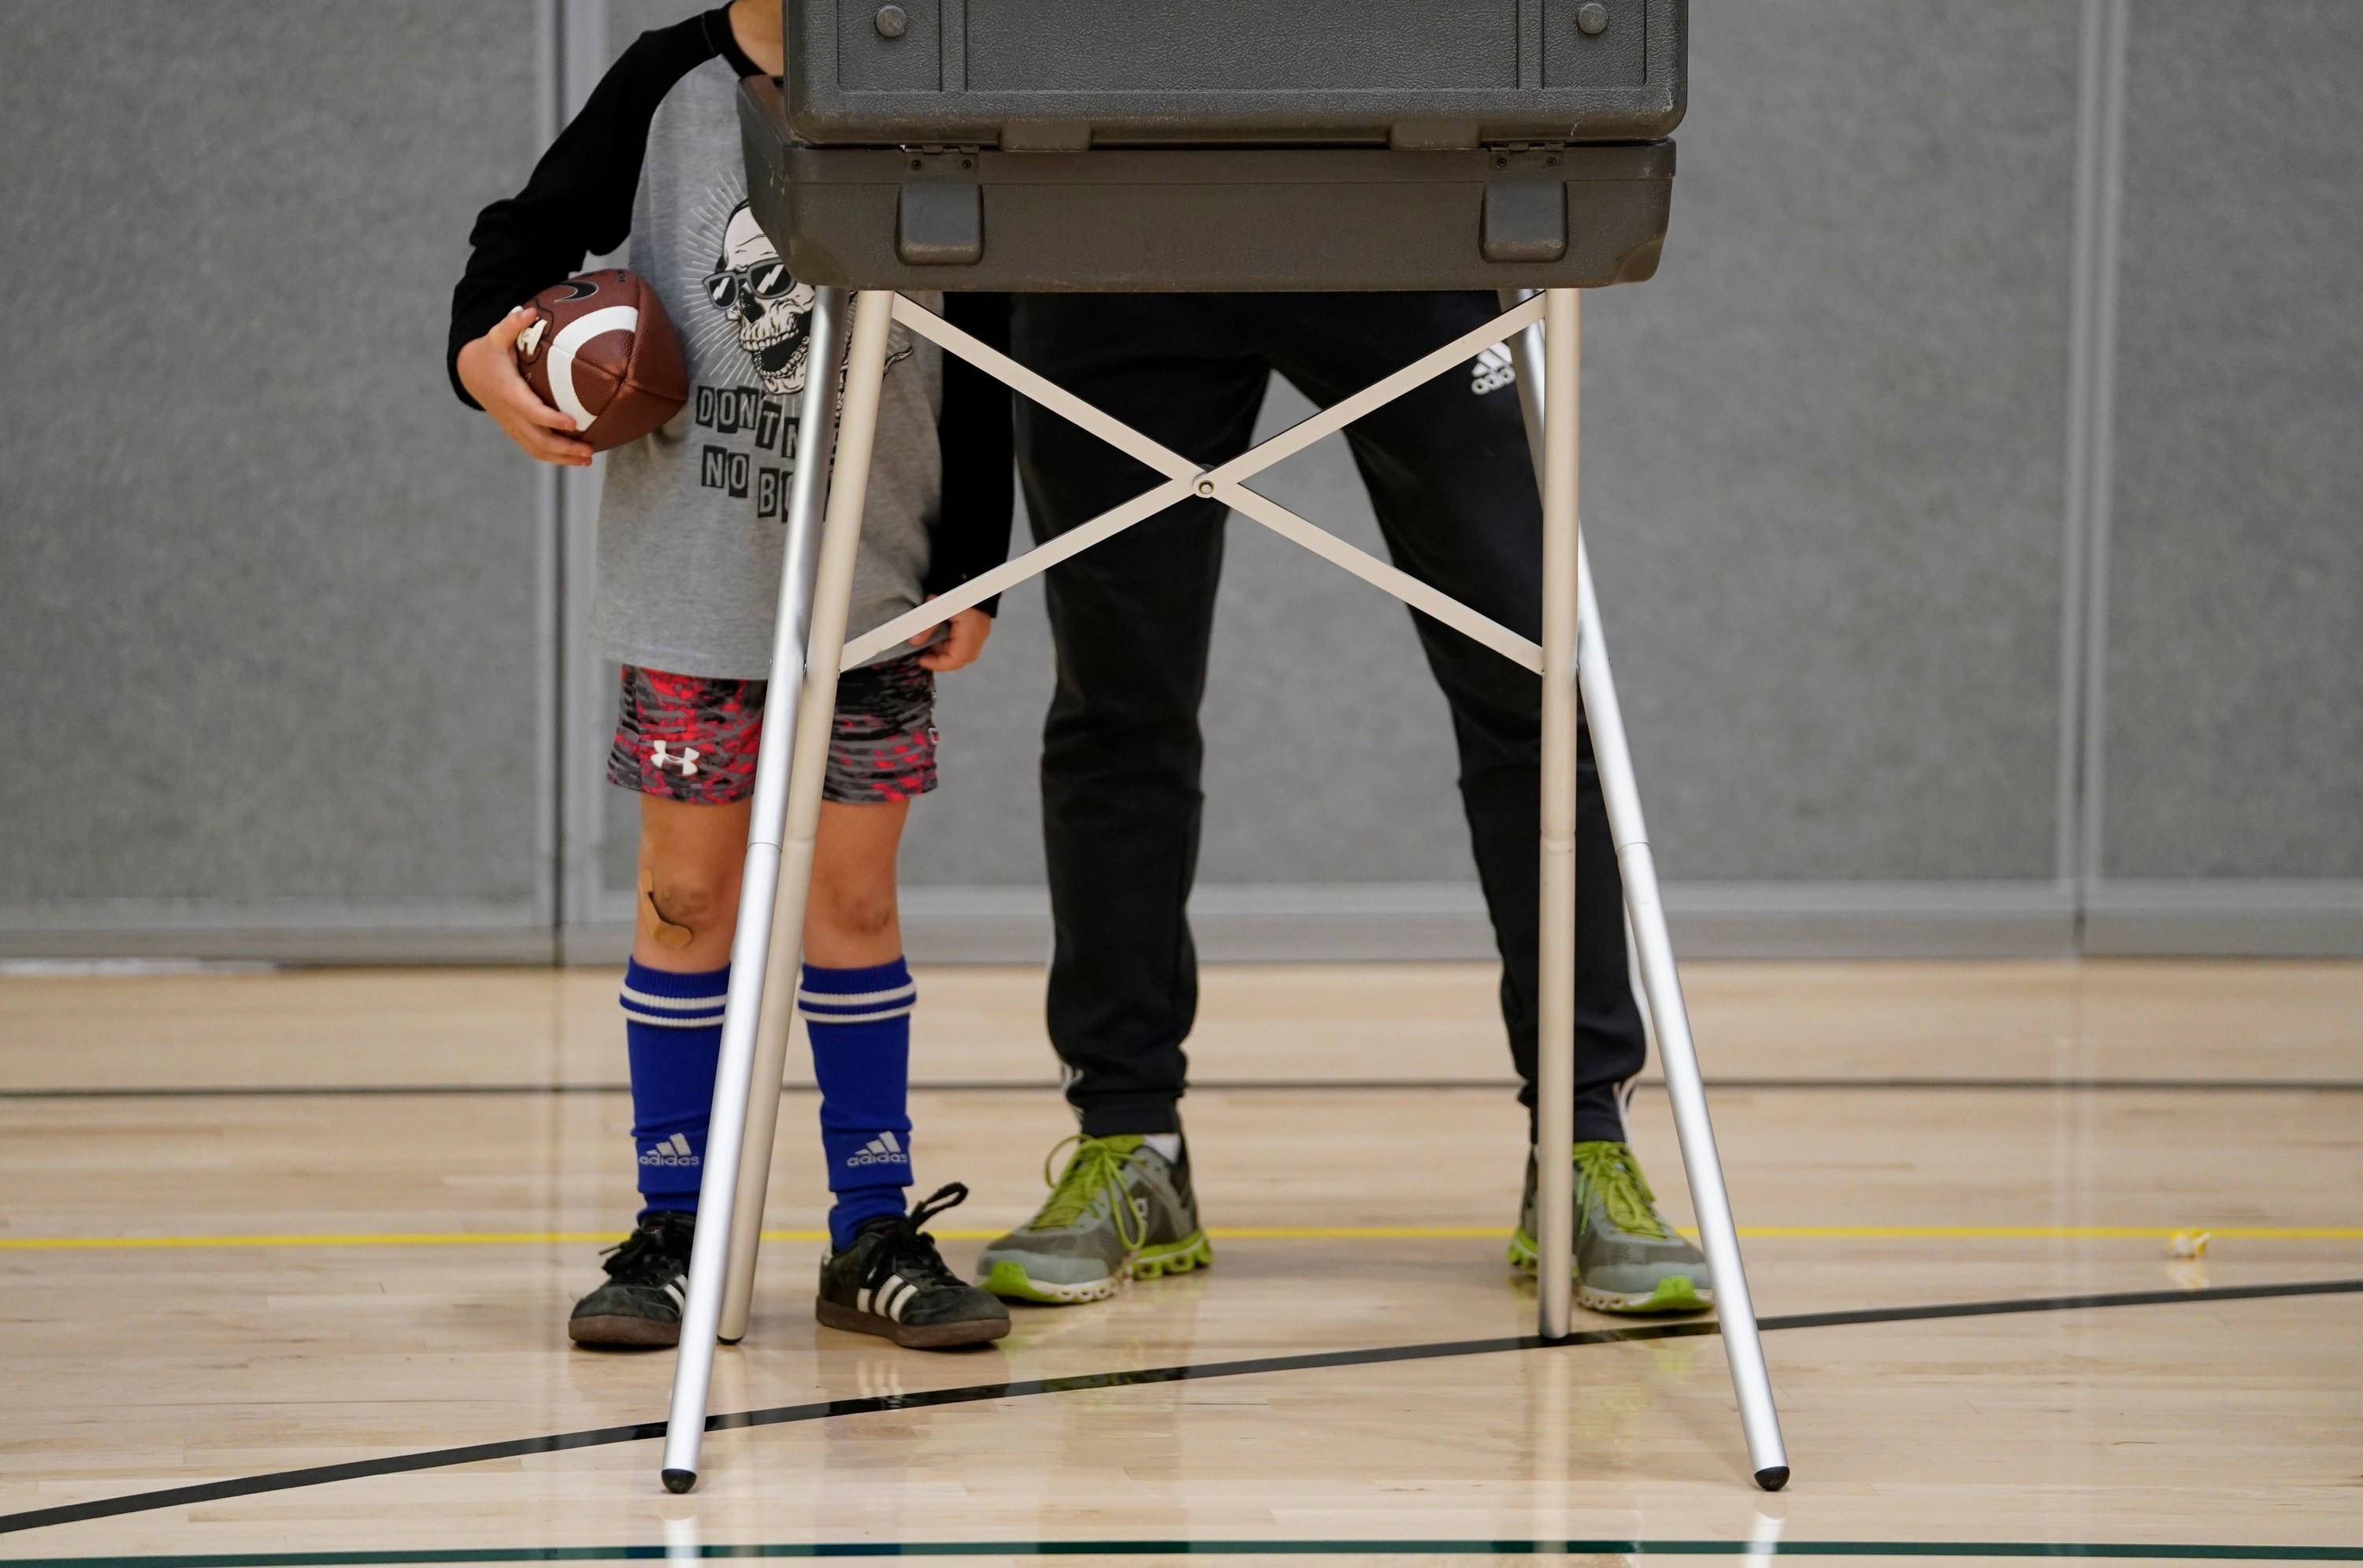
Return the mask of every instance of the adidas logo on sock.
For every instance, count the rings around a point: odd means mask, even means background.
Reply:
[[[848,1167],[890,1164],[901,1165],[908,1163],[908,1157],[892,1131],[883,1132],[855,1154],[848,1157],[845,1163]]]
[[[670,1139],[641,1154],[638,1162],[643,1165],[664,1166],[683,1166],[699,1165],[699,1159],[683,1134],[676,1132]]]

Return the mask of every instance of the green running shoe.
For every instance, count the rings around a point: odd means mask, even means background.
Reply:
[[[1576,1219],[1573,1264],[1580,1304],[1596,1311],[1630,1314],[1688,1312],[1709,1309],[1714,1301],[1711,1275],[1703,1256],[1657,1209],[1652,1193],[1628,1143],[1593,1140],[1573,1145]],[[1510,1263],[1527,1273],[1537,1269],[1537,1165],[1530,1151],[1520,1218],[1509,1247]]]
[[[991,1242],[979,1256],[978,1268],[986,1289],[1001,1297],[1062,1306],[1101,1299],[1113,1296],[1123,1277],[1150,1278],[1211,1265],[1211,1248],[1198,1220],[1186,1165],[1169,1162],[1137,1134],[1064,1140],[1045,1161],[1045,1180],[1059,1152],[1073,1142],[1076,1150],[1039,1210],[1026,1224]]]

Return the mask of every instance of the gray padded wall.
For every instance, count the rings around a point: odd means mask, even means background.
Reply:
[[[1585,509],[1656,839],[1687,951],[2063,951],[2077,936],[2096,950],[2363,950],[2363,624],[2357,159],[2363,26],[2349,0],[2264,0],[2201,8],[2156,0],[1694,0],[1692,103],[1667,266],[1656,282],[1588,300]],[[9,9],[0,293],[17,325],[0,440],[0,657],[24,764],[0,775],[0,952],[528,956],[617,951],[630,903],[631,801],[600,781],[613,679],[581,646],[594,482],[550,483],[448,398],[439,329],[473,211],[521,182],[558,103],[575,102],[633,35],[700,8],[687,0],[548,0],[462,7],[341,3],[261,12],[233,5]],[[1401,608],[1248,524],[1234,521],[1207,709],[1209,821],[1199,922],[1209,953],[1482,953],[1444,714]],[[915,813],[905,865],[915,952],[1036,957],[1043,934],[1033,760],[1051,657],[1036,587],[1012,594],[988,660],[944,685],[945,790]],[[1367,547],[1376,534],[1341,442],[1267,475],[1273,494]],[[1268,400],[1266,435],[1305,411],[1283,384]],[[345,89],[355,59],[373,62],[371,93]]]
[[[2176,903],[2154,881],[2316,882],[2324,911],[2363,924],[2363,8],[2346,0],[2257,0],[2200,7],[2148,0],[2132,6],[2126,61],[2124,183],[2118,293],[2114,485],[2110,517],[2099,906],[2121,928],[2127,915]],[[2196,920],[2212,907],[2204,886],[2181,889]],[[2268,887],[2244,901],[2273,901]]]
[[[548,954],[549,668],[539,480],[453,402],[443,381],[441,326],[480,185],[514,186],[536,150],[538,92],[533,5],[114,3],[9,6],[0,62],[0,209],[8,213],[0,298],[14,332],[0,396],[0,655],[17,760],[0,776],[0,951],[239,951],[244,929],[269,953]]]
[[[1588,301],[1585,516],[1662,866],[1671,879],[2048,880],[2056,872],[2062,515],[2079,14],[2055,2],[1901,6],[1886,0],[1733,0],[1698,7],[1675,226],[1659,280]]]

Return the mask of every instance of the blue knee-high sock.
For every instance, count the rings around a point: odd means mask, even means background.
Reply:
[[[693,1212],[697,1207],[729,976],[728,966],[698,974],[660,971],[633,962],[627,966],[621,999],[627,1023],[639,1190],[644,1199],[643,1215],[660,1211]]]
[[[913,1181],[908,1143],[911,1125],[907,1111],[909,1020],[916,991],[902,957],[884,965],[847,970],[804,966],[799,1003],[807,1026],[821,1097],[820,1121],[830,1189],[836,1200],[828,1217],[833,1250],[846,1250],[865,1220],[905,1212],[904,1190]]]

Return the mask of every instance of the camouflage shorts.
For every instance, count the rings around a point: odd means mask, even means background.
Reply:
[[[763,680],[684,676],[627,665],[622,668],[620,712],[608,764],[609,781],[638,792],[691,803],[725,804],[747,799],[752,792],[768,683]],[[933,723],[934,675],[910,656],[844,673],[838,684],[823,798],[845,803],[880,803],[911,799],[936,789],[937,734]]]

